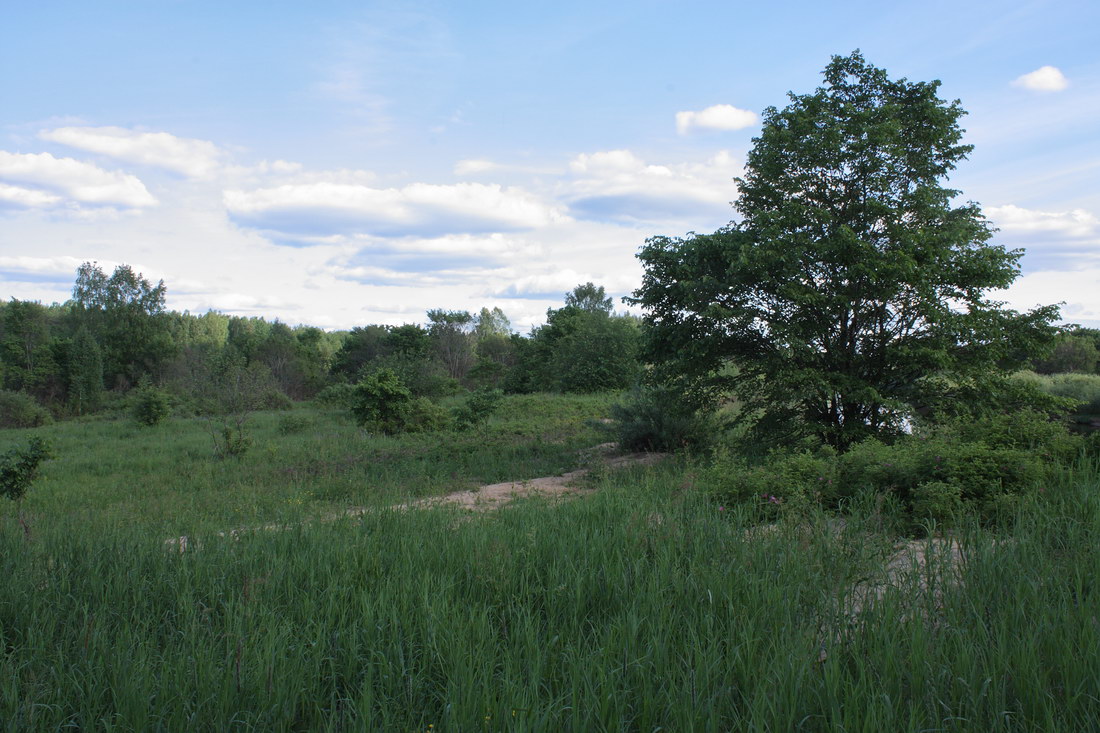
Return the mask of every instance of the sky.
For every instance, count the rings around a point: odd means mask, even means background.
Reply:
[[[961,100],[965,141],[976,147],[947,182],[998,226],[997,243],[1024,250],[1021,278],[998,298],[1021,310],[1061,301],[1065,321],[1100,327],[1100,4],[1094,0],[888,3],[867,1],[681,2],[462,2],[101,0],[92,2],[0,2],[0,297],[55,302],[68,300],[79,263],[95,260],[108,272],[122,262],[167,287],[167,307],[199,314],[210,310],[338,329],[369,324],[423,323],[426,309],[502,308],[517,331],[527,332],[576,285],[592,280],[618,299],[639,287],[642,272],[635,256],[648,237],[713,231],[733,220],[736,183],[766,107],[786,105],[788,92],[812,93],[831,57],[859,49],[870,63],[913,81],[941,80],[941,97]]]

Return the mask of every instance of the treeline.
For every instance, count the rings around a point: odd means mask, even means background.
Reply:
[[[382,370],[390,370],[417,397],[436,399],[468,390],[499,389],[508,392],[590,392],[625,388],[637,380],[641,322],[632,316],[616,314],[603,288],[587,282],[566,295],[564,307],[547,311],[547,322],[527,335],[514,333],[508,318],[499,308],[483,308],[476,314],[461,310],[429,309],[425,324],[367,325],[337,332],[215,312],[197,315],[166,310],[164,282],[153,283],[123,264],[109,275],[92,262],[79,267],[71,301],[50,305],[13,299],[0,305],[0,420],[4,426],[36,425],[46,419],[94,413],[118,402],[139,387],[152,385],[170,394],[178,411],[200,412],[208,400],[213,385],[246,378],[264,397],[265,406],[313,398],[326,389],[352,384]]]

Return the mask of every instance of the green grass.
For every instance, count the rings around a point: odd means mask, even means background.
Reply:
[[[342,412],[300,406],[289,413],[271,412],[254,414],[248,423],[254,446],[241,457],[215,460],[209,423],[199,418],[174,418],[150,428],[132,421],[101,418],[57,423],[33,430],[11,430],[0,432],[0,452],[36,433],[52,441],[58,458],[44,466],[43,474],[25,500],[23,511],[43,521],[70,514],[98,524],[129,524],[158,525],[161,532],[185,534],[211,523],[221,527],[269,521],[295,521],[304,515],[330,513],[348,506],[392,503],[411,497],[434,495],[500,481],[558,474],[578,467],[579,451],[608,438],[591,424],[608,413],[611,397],[531,395],[510,397],[487,425],[472,431],[394,436],[367,435]]]
[[[934,563],[924,583],[911,576],[854,619],[842,610],[845,591],[880,568],[888,543],[874,533],[877,516],[857,512],[838,533],[820,516],[770,532],[749,531],[748,514],[715,507],[692,488],[691,466],[675,462],[605,474],[592,496],[566,502],[520,501],[500,511],[470,515],[452,509],[371,512],[356,520],[298,525],[287,531],[218,537],[211,510],[197,548],[181,553],[164,545],[164,518],[88,522],[98,510],[90,488],[82,511],[65,509],[56,464],[48,476],[52,498],[39,500],[29,540],[9,510],[0,525],[0,730],[383,730],[408,731],[785,730],[905,731],[1094,730],[1100,727],[1100,490],[1100,469],[1086,464],[1030,506],[999,536],[973,525],[961,533],[969,558],[956,585]],[[516,424],[513,446],[534,435],[529,404],[514,403],[499,425]],[[179,457],[180,447],[172,465],[148,456],[146,469],[160,473],[211,464]],[[306,460],[312,451],[291,454],[291,435],[273,459],[285,468]],[[430,442],[379,444],[360,436],[374,450],[429,450]],[[120,518],[147,500],[115,494]],[[594,438],[574,419],[575,438]],[[130,428],[107,422],[95,434]],[[262,494],[260,479],[240,489]],[[108,492],[109,474],[95,484]]]

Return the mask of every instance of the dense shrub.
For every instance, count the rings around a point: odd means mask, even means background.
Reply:
[[[808,503],[829,503],[836,495],[838,467],[835,454],[826,448],[819,454],[804,452],[785,454],[774,454],[758,465],[749,465],[742,457],[720,452],[700,477],[703,484],[721,503],[748,503],[756,505],[769,517],[775,516],[784,507],[800,507]]]
[[[1070,398],[1076,403],[1075,414],[1096,415],[1100,414],[1100,375],[1090,374],[1066,373],[1040,377],[1038,384],[1040,389],[1055,396]]]
[[[262,396],[260,405],[263,409],[270,410],[289,410],[293,408],[294,402],[289,396],[279,389],[274,389],[265,390]]]
[[[460,429],[468,429],[483,424],[499,406],[503,398],[503,392],[498,389],[480,389],[469,394],[461,404],[454,408],[452,413],[456,427]]]
[[[450,426],[453,417],[449,411],[425,397],[414,397],[404,408],[402,416],[402,432],[431,432],[445,429]]]
[[[302,432],[312,425],[312,421],[308,416],[292,413],[281,415],[277,423],[276,430],[281,435],[288,435]]]
[[[634,451],[673,451],[685,448],[697,450],[707,447],[717,431],[717,422],[713,416],[699,412],[687,406],[676,392],[667,388],[654,386],[643,388],[637,387],[632,390],[625,401],[612,406],[612,416],[616,423],[617,439],[622,449]]]
[[[703,474],[704,485],[721,501],[749,501],[774,507],[790,504],[797,506],[808,502],[834,508],[869,495],[886,494],[896,500],[916,523],[929,518],[945,522],[964,509],[989,519],[1040,488],[1058,466],[1078,456],[1085,444],[1081,437],[1069,433],[1063,424],[1049,420],[1040,413],[1024,412],[991,417],[981,421],[958,420],[926,429],[888,445],[874,439],[862,441],[840,456],[827,451],[794,453],[775,452],[757,465],[750,465],[743,459],[722,454]]]
[[[349,383],[337,383],[328,386],[321,390],[313,399],[319,404],[328,407],[347,409],[351,407],[356,389],[356,385]]]
[[[132,415],[137,422],[146,426],[155,426],[164,420],[171,413],[170,398],[167,392],[148,383],[143,383],[135,392],[133,402]]]
[[[26,447],[16,447],[0,455],[0,496],[5,496],[13,500],[20,500],[25,494],[36,477],[41,463],[53,456],[50,447],[42,438],[32,437]]]
[[[33,397],[22,392],[7,390],[0,390],[0,428],[27,428],[40,426],[52,422],[52,417],[48,410],[37,403]]]

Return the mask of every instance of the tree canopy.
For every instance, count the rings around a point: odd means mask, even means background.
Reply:
[[[857,53],[833,59],[824,72],[824,85],[809,95],[790,94],[789,106],[765,110],[762,131],[748,156],[736,209],[743,219],[712,234],[651,238],[639,254],[646,273],[632,301],[644,307],[649,326],[648,355],[662,374],[701,402],[732,389],[760,429],[771,428],[788,437],[809,432],[840,448],[869,434],[896,432],[921,409],[975,384],[997,378],[1051,341],[1058,308],[1046,305],[1022,315],[989,298],[989,291],[1006,287],[1018,276],[1020,252],[990,242],[994,230],[976,203],[955,204],[958,193],[942,184],[972,147],[961,144],[963,108],[937,97],[939,82],[893,80]]]

